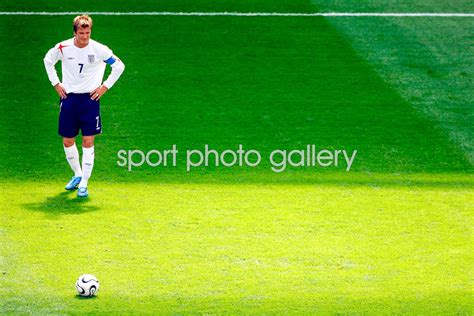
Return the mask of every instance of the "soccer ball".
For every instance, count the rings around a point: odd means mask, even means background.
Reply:
[[[89,274],[85,274],[80,276],[76,282],[76,288],[80,296],[89,297],[93,296],[99,289],[99,282],[97,278],[93,275]]]

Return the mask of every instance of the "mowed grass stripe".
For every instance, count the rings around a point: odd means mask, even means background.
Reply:
[[[202,148],[205,143],[219,150],[234,148],[238,144],[261,151],[266,157],[274,149],[304,149],[307,144],[317,144],[319,148],[360,150],[353,171],[398,172],[463,172],[470,167],[461,152],[428,122],[423,119],[360,58],[343,38],[322,18],[282,18],[269,17],[244,20],[234,17],[197,18],[193,17],[100,17],[96,18],[95,38],[109,45],[126,63],[127,71],[117,85],[103,100],[104,133],[97,141],[97,171],[106,170],[110,177],[118,176],[132,179],[125,170],[116,166],[116,154],[119,149],[137,149],[168,148],[175,143],[180,149]],[[41,61],[46,50],[61,38],[67,38],[71,35],[66,28],[54,28],[47,34],[32,26],[51,27],[55,25],[69,25],[70,17],[1,17],[2,22],[16,27],[17,31],[12,35],[15,49],[2,51],[4,77],[14,69],[19,73],[19,83],[14,87],[5,83],[3,110],[10,115],[3,127],[7,135],[2,142],[2,160],[10,166],[4,172],[10,177],[65,177],[68,168],[50,168],[64,165],[62,149],[56,136],[57,102],[52,89],[46,79]],[[136,173],[137,180],[158,175],[157,180],[187,176],[182,159],[179,168],[156,169],[144,168]],[[222,173],[211,168],[203,171],[215,172],[217,179],[225,180],[242,170],[230,169]],[[255,169],[265,177],[274,177],[267,164]],[[121,37],[127,29],[140,30],[133,36]],[[16,159],[26,148],[33,154]],[[18,89],[32,92],[24,97],[17,94]],[[26,164],[30,174],[22,174]],[[34,38],[34,45],[29,42],[25,38]],[[2,42],[6,42],[6,35],[2,35]],[[313,169],[302,169],[313,174]],[[18,140],[19,130],[23,136]]]
[[[20,2],[12,0],[4,0],[0,5],[0,11],[6,11],[10,12],[19,11],[46,11],[50,12],[67,11],[78,11],[82,12],[101,11],[113,11],[136,12],[141,11],[150,12],[154,11],[181,12],[314,12],[314,8],[308,0],[281,0],[277,1],[263,0],[242,0],[238,1],[226,0],[221,1],[197,0],[166,0],[157,2],[153,0],[131,1],[122,1],[119,6],[104,2],[95,3],[92,7],[89,3],[77,3],[77,1],[67,0],[54,4],[46,0],[33,1],[29,0]]]
[[[2,298],[4,312],[35,311],[69,313],[79,310],[86,312],[152,312],[277,312],[290,311],[302,313],[330,311],[376,313],[413,312],[445,313],[453,311],[466,312],[470,306],[468,265],[472,262],[471,247],[466,241],[471,235],[469,209],[472,192],[457,188],[375,188],[367,186],[331,187],[321,185],[206,185],[118,184],[96,181],[93,196],[88,200],[76,200],[73,193],[59,192],[53,182],[24,182],[19,190],[9,190],[12,199],[7,216],[7,230],[11,241],[9,251],[17,254],[16,264],[7,267],[7,275],[1,276],[9,286]],[[74,299],[74,282],[76,277],[84,272],[95,273],[101,281],[101,290],[97,299],[87,301]],[[18,273],[25,268],[29,273]]]
[[[309,13],[287,12],[280,13],[276,12],[126,12],[112,11],[108,12],[100,11],[85,11],[57,12],[25,11],[19,11],[15,12],[0,12],[0,15],[24,15],[28,16],[41,15],[45,16],[78,15],[82,14],[112,16],[228,16],[251,17],[273,16],[276,17],[474,17],[474,13],[447,13],[425,12],[414,13],[410,12],[321,12]]]
[[[325,1],[316,10],[313,4],[319,2],[314,0],[281,0],[277,1],[265,0],[242,0],[238,1],[226,0],[220,1],[198,0],[165,0],[157,2],[153,0],[131,1],[122,1],[119,7],[105,2],[96,3],[92,6],[87,3],[78,3],[72,0],[65,0],[58,4],[45,0],[34,1],[29,0],[25,1],[4,0],[0,6],[0,11],[14,12],[19,11],[37,11],[56,12],[60,11],[91,12],[117,11],[128,12],[242,12],[275,12],[279,13],[294,12],[310,13],[321,12],[325,13],[332,12],[407,12],[412,13],[433,12],[474,13],[474,8],[470,2],[465,0],[459,0],[454,3],[446,2],[435,2],[431,0],[426,0],[415,3],[388,3],[380,1]]]
[[[329,19],[328,21],[345,36],[360,56],[369,62],[381,77],[399,92],[409,104],[425,117],[433,121],[444,133],[448,134],[451,141],[461,148],[470,162],[474,164],[474,129],[472,123],[474,116],[472,109],[473,95],[471,90],[473,85],[472,74],[474,73],[471,34],[474,27],[474,21],[469,19],[401,19],[383,18],[379,19],[361,18],[359,19]],[[361,11],[369,11],[381,9],[374,3],[364,5],[357,1],[349,2],[344,5],[351,5]],[[319,3],[318,9],[323,11],[339,8],[339,4],[329,2]],[[455,5],[468,10],[473,6],[462,2]],[[451,10],[454,5],[446,3],[440,9]],[[400,10],[409,10],[413,5],[400,5]],[[433,30],[444,30],[439,33]]]

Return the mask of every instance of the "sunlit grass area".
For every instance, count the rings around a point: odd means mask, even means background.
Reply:
[[[3,236],[2,254],[6,260],[2,266],[2,299],[4,311],[29,312],[41,311],[84,312],[121,311],[204,312],[223,313],[227,311],[269,313],[295,312],[299,313],[318,312],[388,313],[392,311],[420,313],[429,311],[433,313],[468,312],[470,305],[469,296],[471,291],[468,268],[472,263],[472,242],[471,185],[448,188],[436,184],[423,187],[350,185],[344,186],[327,185],[177,184],[112,184],[101,181],[95,184],[95,195],[88,200],[77,200],[74,193],[60,192],[54,182],[24,183],[15,190],[6,191],[13,201],[2,215],[7,222],[8,235]],[[88,302],[74,298],[74,280],[85,271],[93,273],[102,281],[98,298]]]

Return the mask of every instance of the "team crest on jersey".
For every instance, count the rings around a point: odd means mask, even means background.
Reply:
[[[89,63],[94,63],[95,59],[95,55],[88,55],[88,59]]]

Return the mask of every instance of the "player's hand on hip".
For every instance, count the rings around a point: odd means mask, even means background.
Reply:
[[[67,98],[67,93],[62,83],[59,83],[54,86],[54,87],[56,91],[62,100],[63,99]]]
[[[91,97],[92,100],[96,100],[96,101],[100,99],[102,95],[103,95],[107,92],[108,88],[106,86],[102,85],[101,86],[95,89],[90,93]]]

